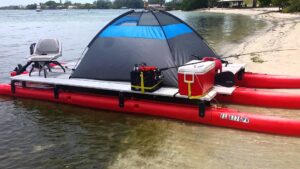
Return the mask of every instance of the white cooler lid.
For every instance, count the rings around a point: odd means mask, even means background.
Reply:
[[[181,73],[206,73],[215,67],[215,62],[213,61],[208,61],[202,62],[199,60],[192,60],[192,61],[185,63],[187,64],[192,64],[192,65],[188,65],[179,67],[178,72]],[[196,64],[193,64],[191,63],[195,63]],[[199,62],[201,63],[196,63],[198,62]]]

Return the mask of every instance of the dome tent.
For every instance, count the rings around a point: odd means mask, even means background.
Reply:
[[[171,14],[163,11],[136,11],[132,10],[123,14],[112,21],[101,30],[93,39],[90,43],[86,52],[70,78],[77,78],[92,79],[114,81],[130,81],[130,72],[136,64],[144,63],[161,68],[169,67],[183,64],[191,60],[196,59],[191,55],[196,55],[200,57],[218,57],[214,52],[205,42],[201,36],[183,21]],[[164,76],[164,84],[168,86],[177,86],[177,69],[170,69],[163,72]]]

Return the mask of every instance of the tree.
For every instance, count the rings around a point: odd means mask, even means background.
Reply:
[[[31,9],[29,10],[36,9],[37,8],[37,4],[30,4],[26,6],[26,9]]]
[[[130,1],[129,5],[131,5],[128,7],[133,8],[143,8],[144,7],[144,3],[143,0],[130,0],[129,3]]]
[[[257,0],[253,0],[252,7],[255,8],[257,7]]]
[[[148,0],[148,4],[161,4],[161,5],[165,3],[165,0]]]
[[[288,6],[288,1],[286,0],[272,0],[273,7],[274,6],[278,6],[279,7],[279,11],[281,11],[284,7]]]
[[[219,0],[208,0],[208,7],[212,7],[211,8],[215,6],[216,6],[216,5],[218,1]]]
[[[143,0],[115,0],[113,5],[115,9],[116,8],[118,8],[125,7],[138,9],[136,8],[142,8],[144,7],[144,3]]]
[[[167,2],[166,5],[167,9],[170,10],[177,10],[181,9],[182,3],[181,1],[177,0],[172,0],[171,2]]]
[[[56,9],[59,4],[58,4],[54,1],[48,1],[44,4],[50,9]]]
[[[92,4],[88,3],[85,3],[83,7],[85,9],[91,9],[96,8],[96,6]]]
[[[64,7],[67,8],[72,5],[72,2],[68,0],[66,0],[64,4]]]
[[[282,11],[287,12],[299,12],[300,10],[300,1],[298,0],[290,0],[288,1],[289,5]]]
[[[181,8],[183,9],[181,10],[191,10],[199,8],[207,8],[208,6],[208,0],[183,0]]]
[[[24,9],[22,7],[14,5],[12,5],[8,6],[0,7],[0,9],[9,10],[14,9],[12,10]]]
[[[110,4],[112,4],[110,0],[98,0],[96,1],[95,2],[96,8],[99,9],[109,9],[112,5]]]
[[[259,0],[259,3],[261,7],[265,7],[270,5],[272,0]]]

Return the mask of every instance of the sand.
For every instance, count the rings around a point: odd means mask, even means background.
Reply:
[[[286,14],[278,12],[278,8],[268,8],[246,9],[230,9],[214,8],[209,10],[204,10],[207,12],[224,13],[248,15],[267,22],[269,24],[265,28],[258,33],[245,38],[241,44],[237,44],[233,49],[227,51],[230,51],[223,54],[225,56],[245,54],[237,58],[231,58],[230,61],[237,63],[247,63],[246,71],[261,72],[274,74],[291,75],[300,75],[300,14]]]

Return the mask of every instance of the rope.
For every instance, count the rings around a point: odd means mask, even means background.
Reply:
[[[183,66],[194,65],[199,63],[203,63],[205,61],[200,61],[198,62],[192,63],[180,65],[170,67],[162,68],[161,67],[160,71],[164,71],[170,69],[177,68]]]
[[[87,51],[88,47],[86,47],[79,58],[78,58],[76,63],[73,69],[77,69],[76,68],[81,60],[86,51]]]
[[[299,50],[297,49],[284,49],[280,50],[269,50],[254,52],[240,54],[236,54],[225,57],[222,57],[222,59],[226,59],[234,57],[232,58],[239,58],[239,56],[250,55],[252,54],[265,53],[279,51],[284,51],[295,50]]]

